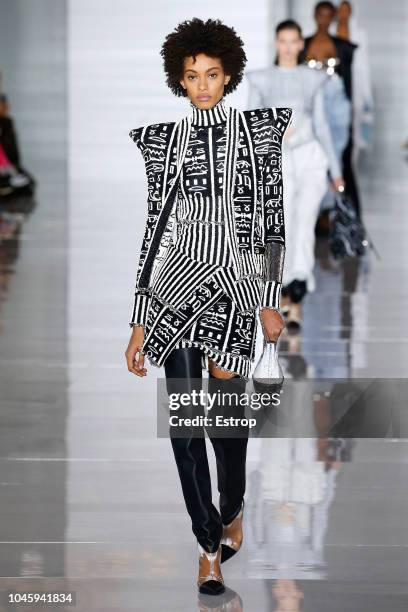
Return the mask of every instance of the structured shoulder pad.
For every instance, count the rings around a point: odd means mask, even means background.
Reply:
[[[144,126],[138,128],[132,129],[129,133],[130,138],[131,138],[142,151],[144,150],[144,138],[143,138],[146,127]]]
[[[279,130],[283,135],[291,120],[292,114],[292,109],[285,107],[265,107],[242,111],[248,123],[259,125],[265,123],[269,123],[275,130]]]
[[[281,138],[283,138],[285,132],[292,120],[292,109],[287,107],[274,107],[271,109],[273,117],[273,125],[274,131],[279,133]]]
[[[160,147],[168,145],[173,129],[176,124],[175,122],[161,122],[163,123],[152,124],[144,126],[131,130],[129,134],[132,139],[137,145],[142,150],[153,147],[154,148]]]
[[[251,124],[258,124],[258,122],[264,123],[271,122],[273,116],[272,112],[272,108],[265,107],[259,108],[247,110],[244,110],[243,113],[247,121]]]
[[[285,131],[290,124],[292,116],[292,109],[285,107],[266,107],[243,111],[246,122],[250,129],[253,139],[257,144],[262,145],[267,141],[277,144],[281,143]]]

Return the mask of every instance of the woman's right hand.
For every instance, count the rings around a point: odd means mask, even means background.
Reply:
[[[127,348],[125,352],[128,370],[136,375],[141,377],[146,375],[147,371],[144,367],[144,355],[141,351],[144,339],[144,327],[140,325],[141,326],[133,326],[132,334]]]

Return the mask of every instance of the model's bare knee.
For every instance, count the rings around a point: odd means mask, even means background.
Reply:
[[[216,366],[214,362],[210,359],[209,360],[209,371],[211,375],[217,378],[224,379],[229,379],[234,377],[235,376],[235,372],[229,372],[221,369]]]

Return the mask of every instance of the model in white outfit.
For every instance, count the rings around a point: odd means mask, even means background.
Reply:
[[[315,260],[314,254],[315,240],[314,229],[321,201],[327,189],[327,174],[328,170],[336,187],[343,183],[339,161],[334,148],[324,106],[324,94],[323,85],[327,76],[297,63],[298,55],[303,46],[301,31],[296,22],[286,21],[278,25],[276,43],[278,51],[277,65],[268,68],[245,73],[250,85],[248,108],[254,108],[287,105],[293,108],[292,123],[283,142],[283,153],[282,164],[285,199],[284,212],[285,216],[286,250],[283,278],[283,287],[288,288],[290,302],[298,304],[306,291],[313,291],[315,287],[313,272]],[[300,318],[299,307],[290,319],[298,324]],[[294,281],[299,281],[296,293],[291,293],[291,287]]]

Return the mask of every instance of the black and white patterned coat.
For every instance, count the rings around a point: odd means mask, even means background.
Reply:
[[[259,306],[279,307],[280,294],[285,247],[282,171],[282,138],[290,122],[292,112],[290,108],[264,108],[242,111],[227,106],[227,128],[223,206],[234,269],[234,277],[237,283],[247,283],[257,278],[257,298]],[[141,151],[144,159],[148,184],[147,219],[139,260],[136,278],[134,307],[130,326],[144,322],[146,316],[153,281],[172,241],[174,229],[177,186],[190,135],[191,125],[195,110],[178,122],[166,122],[144,126],[131,130],[130,135]],[[245,190],[237,179],[237,167],[247,177]],[[245,146],[237,146],[240,134],[244,134]]]

